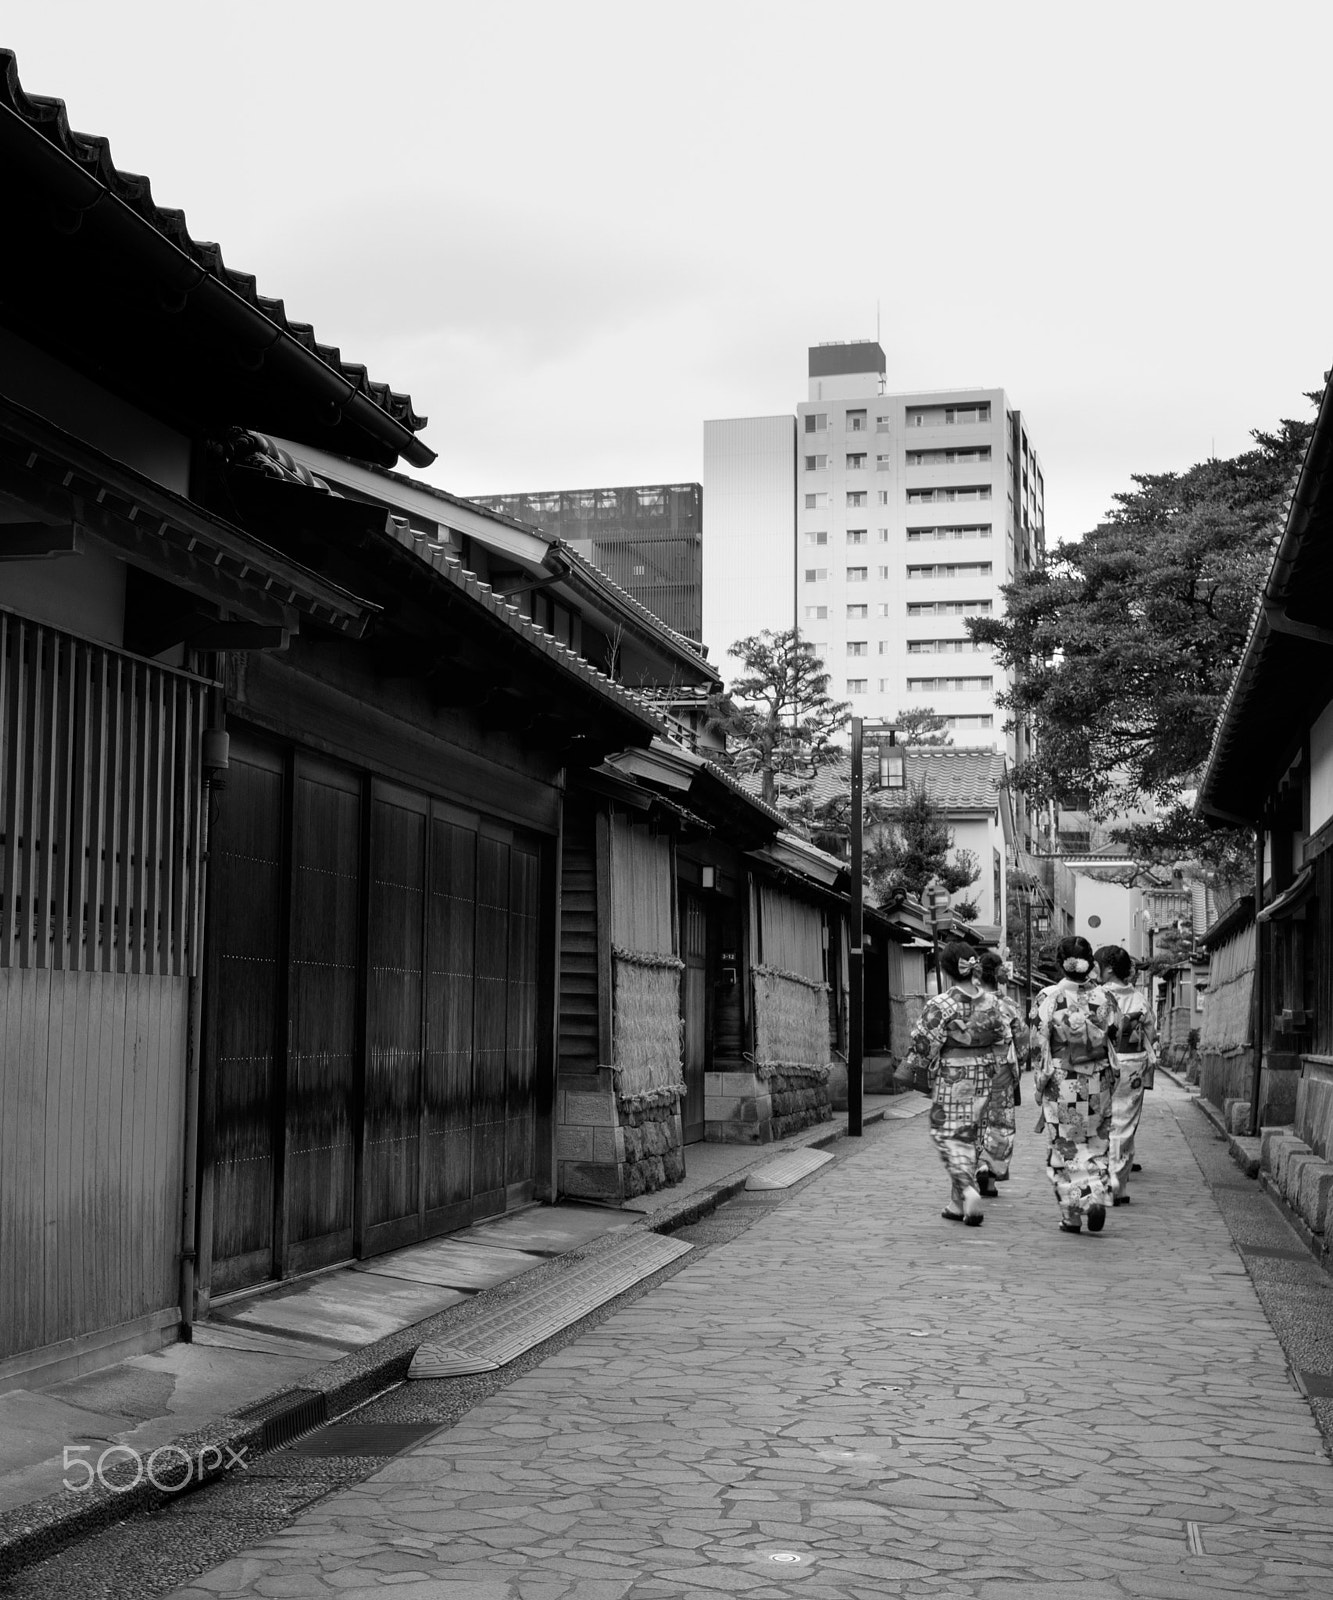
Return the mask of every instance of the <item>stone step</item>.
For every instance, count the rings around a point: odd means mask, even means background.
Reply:
[[[438,1378],[490,1371],[502,1367],[672,1262],[693,1248],[688,1242],[657,1234],[635,1232],[532,1288],[507,1296],[469,1322],[448,1340],[429,1341],[419,1347],[409,1368],[408,1379]]]

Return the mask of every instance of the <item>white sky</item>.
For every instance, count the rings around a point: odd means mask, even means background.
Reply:
[[[109,136],[117,165],[149,174],[158,203],[183,208],[190,228],[378,379],[411,392],[440,458],[426,476],[460,494],[699,478],[704,418],[792,411],[804,394],[808,344],[873,336],[878,301],[890,390],[1000,384],[1026,414],[1046,472],[1048,539],[1073,536],[1095,523],[1133,472],[1169,470],[1245,448],[1249,428],[1312,414],[1302,397],[1333,363],[1333,301],[1326,289],[1333,220],[1326,193],[1327,89],[1333,10],[1326,0],[1120,0],[788,3],[784,0],[468,0],[232,0],[222,7],[191,0],[10,0],[0,30],[28,91],[65,98],[76,129]]]

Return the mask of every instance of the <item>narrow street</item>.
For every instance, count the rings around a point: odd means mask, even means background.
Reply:
[[[279,1531],[171,1592],[186,1600],[295,1595],[442,1600],[670,1600],[729,1592],[764,1599],[937,1594],[1003,1600],[1074,1596],[1325,1595],[1333,1591],[1333,1466],[1226,1222],[1256,1254],[1261,1288],[1278,1268],[1314,1275],[1276,1297],[1327,1325],[1328,1280],[1280,1251],[1295,1242],[1269,1201],[1233,1166],[1185,1092],[1164,1081],[1150,1100],[1132,1206],[1115,1210],[1102,1236],[1061,1237],[1026,1106],[1021,1113],[1016,1174],[975,1232],[939,1220],[944,1187],[923,1119],[877,1127],[797,1190],[739,1200],[681,1234],[698,1246],[676,1272],[360,1482],[328,1494]],[[18,1580],[15,1594],[73,1593],[78,1572],[109,1571],[138,1545],[144,1594],[151,1592],[152,1535],[128,1525]],[[449,1411],[449,1381],[408,1385],[379,1400],[358,1420],[426,1422]]]

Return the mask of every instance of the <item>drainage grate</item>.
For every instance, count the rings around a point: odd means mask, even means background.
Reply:
[[[1242,1255],[1284,1259],[1305,1262],[1310,1261],[1310,1254],[1307,1250],[1282,1247],[1254,1246],[1241,1244],[1237,1246]]]
[[[435,1341],[420,1345],[409,1369],[409,1379],[446,1377],[495,1370],[564,1329],[692,1249],[689,1242],[652,1233],[634,1234],[533,1289],[516,1293],[459,1329],[456,1342]]]
[[[761,1190],[786,1189],[833,1160],[833,1155],[825,1151],[808,1149],[789,1152],[759,1168],[748,1177],[745,1188],[750,1191]]]
[[[1188,1520],[1185,1524],[1188,1550],[1190,1554],[1196,1556],[1202,1556],[1206,1554],[1200,1524]]]
[[[1298,1382],[1307,1398],[1318,1399],[1326,1399],[1333,1398],[1333,1374],[1319,1373],[1302,1371],[1297,1373]]]
[[[364,1456],[389,1456],[396,1455],[440,1430],[441,1424],[433,1423],[335,1423],[322,1428],[291,1446],[288,1453],[305,1457]]]
[[[327,1397],[322,1391],[298,1388],[232,1413],[238,1420],[262,1423],[260,1451],[277,1449],[324,1423],[328,1416]]]

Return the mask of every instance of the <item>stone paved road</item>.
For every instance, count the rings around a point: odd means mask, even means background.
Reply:
[[[977,1231],[939,1220],[944,1187],[923,1121],[879,1131],[792,1197],[364,1483],[328,1497],[279,1534],[177,1591],[182,1600],[305,1595],[357,1600],[683,1600],[730,1593],[765,1600],[936,1595],[1011,1600],[1333,1594],[1333,1466],[1175,1117],[1199,1116],[1170,1085],[1150,1097],[1134,1205],[1114,1211],[1103,1236],[1062,1237],[1025,1106],[1015,1176]]]

